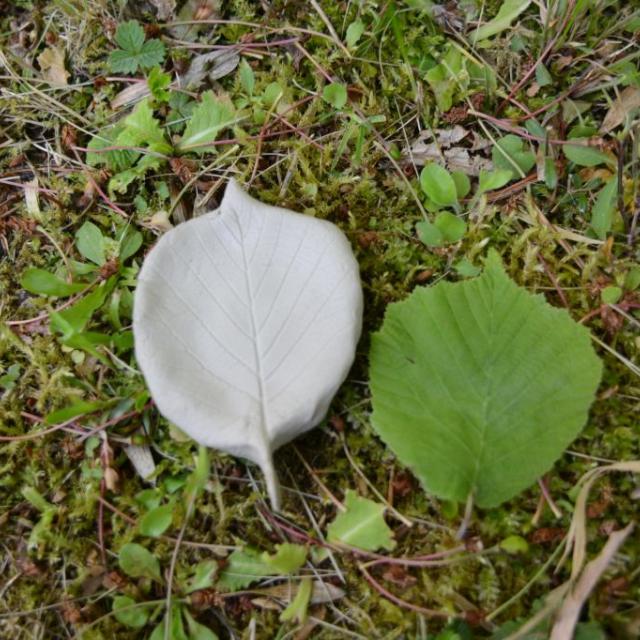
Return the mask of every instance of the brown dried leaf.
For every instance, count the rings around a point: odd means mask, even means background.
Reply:
[[[65,68],[65,57],[64,50],[60,47],[51,46],[44,50],[38,57],[38,62],[43,73],[43,77],[48,80],[53,84],[57,86],[67,86],[69,75]]]
[[[222,49],[196,56],[192,61],[188,71],[181,80],[181,88],[198,87],[207,76],[212,82],[233,72],[240,62],[240,57],[236,50]]]
[[[613,129],[623,124],[630,112],[636,109],[640,108],[640,88],[633,86],[627,87],[613,103],[606,116],[600,128],[600,133],[607,133]]]
[[[157,17],[159,20],[164,21],[174,17],[176,6],[176,0],[151,0],[151,4],[156,7]]]

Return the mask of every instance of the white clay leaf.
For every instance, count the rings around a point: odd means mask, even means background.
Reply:
[[[330,402],[352,364],[361,328],[362,296],[357,263],[345,236],[332,223],[257,202],[231,181],[219,209],[182,224],[165,234],[146,258],[141,270],[135,298],[133,326],[137,359],[159,411],[197,442],[253,461],[263,469],[272,505],[279,509],[279,488],[272,461],[273,451],[322,420]]]

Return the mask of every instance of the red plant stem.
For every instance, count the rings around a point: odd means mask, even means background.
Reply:
[[[449,612],[430,609],[415,605],[404,600],[395,595],[374,579],[362,564],[358,562],[358,568],[368,583],[385,598],[401,607],[430,617],[447,618],[458,618],[463,617],[459,614],[453,614]]]

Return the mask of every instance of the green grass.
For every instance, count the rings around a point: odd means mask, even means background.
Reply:
[[[57,1],[45,3],[15,2],[0,21],[0,317],[0,531],[0,636],[10,638],[146,638],[161,619],[169,566],[175,565],[172,584],[176,601],[186,599],[183,586],[199,560],[223,560],[232,548],[246,544],[271,553],[276,543],[296,540],[292,527],[314,540],[324,535],[347,488],[375,500],[392,500],[386,516],[398,542],[393,557],[414,557],[454,548],[463,511],[427,495],[372,433],[367,379],[369,334],[380,326],[386,305],[404,298],[414,287],[463,278],[454,267],[463,260],[480,267],[489,246],[498,250],[511,277],[587,324],[606,369],[587,427],[545,480],[561,515],[553,516],[536,485],[502,507],[472,514],[466,554],[439,567],[374,566],[367,571],[400,601],[391,602],[372,588],[353,553],[334,553],[334,561],[315,562],[316,577],[344,589],[344,598],[310,607],[312,638],[427,638],[441,630],[448,620],[409,607],[466,617],[474,638],[490,637],[491,625],[530,617],[535,604],[569,575],[569,566],[554,574],[552,564],[542,571],[570,524],[577,479],[599,463],[638,459],[640,383],[638,377],[638,244],[628,231],[638,207],[637,152],[631,151],[636,114],[603,138],[596,132],[619,92],[640,84],[634,41],[639,19],[625,2],[580,2],[560,34],[565,3],[558,3],[558,19],[542,24],[537,4],[484,47],[472,48],[450,13],[435,21],[420,2],[320,2],[340,41],[333,39],[322,17],[309,3],[232,1],[209,13],[205,1],[199,17],[225,20],[177,32],[155,21],[151,3]],[[128,331],[136,275],[144,255],[165,227],[215,207],[232,174],[259,199],[335,222],[349,236],[360,264],[366,305],[363,335],[353,369],[322,425],[277,453],[276,464],[285,487],[284,521],[270,520],[256,468],[211,450],[211,474],[189,520],[183,494],[198,449],[153,410],[134,360]],[[482,199],[464,213],[468,229],[461,241],[432,249],[419,240],[414,226],[429,214],[416,167],[406,149],[424,131],[461,125],[470,133],[461,145],[469,150],[473,134],[493,141],[525,125],[523,108],[543,111],[537,121],[551,140],[564,140],[575,125],[585,127],[595,146],[617,161],[617,141],[627,141],[621,162],[623,215],[615,210],[602,242],[591,227],[591,213],[602,186],[618,165],[579,166],[566,159],[557,144],[534,143],[533,150],[550,159],[557,172],[557,186],[538,180],[512,184],[499,200]],[[167,141],[176,144],[195,100],[210,88],[243,116],[220,135],[216,150],[165,158],[138,172],[121,192],[109,193],[110,167],[88,165],[86,150],[93,136],[129,114],[132,105],[113,107],[113,100],[132,83],[108,68],[116,26],[135,18],[166,45],[163,68],[173,80],[211,46],[242,44],[240,56],[253,70],[254,86],[249,92],[238,67],[216,81],[205,80],[168,104],[157,98],[153,108]],[[223,638],[295,638],[295,623],[280,623],[266,591],[274,582],[257,582],[255,592],[223,597],[207,588],[186,605],[195,618]],[[640,623],[639,546],[637,536],[629,539],[593,594],[583,615],[613,638],[633,637]],[[105,345],[65,339],[50,315],[68,300],[29,294],[20,283],[29,267],[76,279],[99,278],[111,287],[103,303],[91,312],[82,330],[102,334]],[[593,488],[587,522],[589,558],[601,550],[610,532],[637,518],[637,478],[624,473],[607,475]],[[147,510],[139,493],[151,487],[137,476],[123,448],[133,441],[152,444],[158,498],[176,503],[171,539],[184,532],[174,560],[175,541],[141,536],[135,526]],[[132,540],[150,549],[162,567],[161,580],[128,577],[118,566],[119,549]],[[115,595],[150,603],[152,621],[142,631],[126,627],[110,614]],[[76,232],[89,220],[105,237],[106,264],[85,276],[90,261],[80,252]],[[553,38],[557,41],[545,63],[551,82],[534,90],[530,82],[499,111],[504,99]],[[45,416],[81,401],[97,403],[95,410],[44,436],[20,438],[43,428]],[[69,85],[58,87],[44,77],[37,59],[48,46],[63,50]],[[142,233],[142,248],[119,264],[118,239],[127,230]],[[358,18],[366,28],[348,57],[343,48],[348,26]],[[331,81],[347,86],[349,102],[323,100],[323,89]],[[528,550],[512,556],[498,546],[514,534],[528,540]],[[601,291],[612,284],[623,289],[617,307],[602,305]],[[453,109],[444,113],[437,107],[436,92],[449,92]],[[583,90],[553,107],[552,101],[577,86]],[[484,6],[483,21],[497,13],[499,1]],[[526,586],[526,591],[495,617],[490,615]],[[444,64],[459,66],[453,79]],[[445,86],[432,80],[442,70]]]

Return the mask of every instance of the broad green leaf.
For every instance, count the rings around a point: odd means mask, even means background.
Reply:
[[[281,97],[283,93],[283,89],[278,82],[273,82],[268,85],[265,88],[262,95],[262,100],[266,107],[272,107]]]
[[[160,567],[158,559],[144,547],[136,543],[127,543],[121,549],[119,555],[119,565],[123,572],[132,577],[148,577],[156,579],[160,579]]]
[[[44,270],[36,268],[29,268],[24,273],[20,281],[22,288],[31,293],[56,297],[66,297],[85,289],[88,285],[79,283],[69,283]]]
[[[164,44],[159,39],[153,39],[145,42],[145,35],[142,27],[135,19],[119,25],[114,39],[121,48],[112,52],[109,57],[109,63],[113,72],[128,73],[135,73],[138,67],[147,69],[159,64],[163,61],[165,54]]]
[[[10,391],[15,387],[16,383],[20,376],[21,368],[19,364],[15,363],[7,368],[5,373],[0,377],[0,387],[3,387],[6,391]]]
[[[208,91],[202,96],[202,100],[195,108],[180,142],[179,149],[183,152],[187,151],[204,152],[210,150],[208,143],[213,143],[221,130],[232,125],[235,118],[235,114],[231,106],[217,99],[212,91]]]
[[[443,112],[448,111],[452,107],[455,94],[465,90],[466,86],[463,71],[464,64],[462,55],[458,49],[450,45],[441,62],[427,71],[425,78],[427,82],[430,86],[435,96],[438,109]]]
[[[359,41],[365,30],[365,26],[361,19],[357,19],[351,23],[347,29],[346,34],[345,40],[347,47],[351,49],[354,48],[358,41]]]
[[[122,595],[114,597],[112,609],[117,620],[121,623],[128,627],[136,629],[144,627],[148,620],[150,611],[149,608],[143,605],[138,605],[134,599],[128,596]]]
[[[618,182],[617,175],[615,175],[607,181],[600,191],[592,210],[591,225],[598,238],[604,240],[611,230],[613,222],[613,217],[616,210],[618,186]]]
[[[528,542],[523,537],[516,535],[511,535],[500,542],[499,546],[503,550],[511,554],[526,553],[529,548]]]
[[[521,172],[526,175],[530,169],[534,167],[536,162],[535,154],[528,149],[522,139],[515,135],[509,134],[499,139],[492,150],[492,159],[496,170],[510,170],[515,178],[519,176],[516,166],[520,168]]]
[[[547,86],[553,83],[553,79],[551,75],[544,64],[540,63],[536,66],[535,74],[536,80],[539,86],[542,87]]]
[[[305,564],[308,550],[305,546],[291,543],[278,544],[275,554],[263,553],[262,558],[263,562],[271,568],[272,573],[286,575],[294,573],[301,568]]]
[[[273,571],[271,567],[265,563],[260,552],[250,548],[242,550],[236,550],[231,553],[227,560],[227,564],[221,573],[217,584],[218,588],[224,591],[237,591],[243,589],[265,576],[271,575]]]
[[[615,285],[611,285],[604,288],[601,292],[601,298],[604,304],[615,304],[622,298],[623,292],[621,288]]]
[[[459,242],[466,232],[467,228],[465,221],[452,213],[448,211],[443,211],[437,214],[434,224],[441,233],[445,241],[452,243]]]
[[[145,42],[138,54],[138,63],[141,68],[145,69],[149,69],[163,62],[166,52],[164,44],[159,40],[154,38]]]
[[[457,199],[460,200],[466,197],[469,193],[471,189],[471,183],[469,178],[466,174],[461,171],[452,171],[451,176],[456,186]]]
[[[295,619],[298,624],[303,624],[306,618],[308,607],[313,589],[313,583],[311,579],[307,577],[302,579],[294,598],[285,610],[280,614],[280,622],[286,622]]]
[[[445,245],[445,240],[442,233],[435,224],[429,221],[422,221],[416,224],[416,230],[419,238],[425,245],[433,247],[439,247]]]
[[[184,617],[187,622],[188,632],[189,630],[188,640],[218,640],[218,636],[211,630],[207,627],[199,623],[194,619],[186,608],[184,608],[183,613]]]
[[[149,99],[145,99],[138,103],[134,110],[124,120],[124,128],[118,137],[117,142],[122,145],[126,145],[134,147],[146,146],[167,153],[171,151],[171,147],[166,141],[164,134],[159,122],[153,115],[153,111]]]
[[[142,245],[143,241],[143,236],[139,231],[133,230],[134,231],[129,230],[125,234],[120,243],[119,256],[120,261],[124,262],[138,251]]]
[[[489,191],[498,189],[504,186],[513,179],[513,169],[495,169],[491,171],[481,170],[480,172],[479,179],[478,194],[484,193]]]
[[[348,97],[346,88],[343,84],[337,83],[332,83],[325,86],[322,93],[322,98],[330,105],[339,110],[343,108],[347,102]]]
[[[488,22],[470,33],[467,37],[469,41],[473,43],[493,36],[509,28],[513,22],[519,15],[525,11],[531,2],[531,0],[504,0],[496,16]]]
[[[240,84],[247,95],[252,96],[254,91],[255,85],[255,76],[253,70],[247,61],[243,58],[239,66],[239,76]]]
[[[218,570],[218,563],[214,560],[207,560],[199,562],[196,566],[193,576],[190,579],[185,589],[185,593],[191,593],[195,591],[212,587]]]
[[[342,543],[365,550],[374,551],[380,549],[393,550],[396,544],[392,536],[392,532],[384,520],[385,506],[361,497],[351,490],[347,490],[345,497],[345,503],[346,511],[338,513],[334,521],[329,525],[326,539],[330,542]]]
[[[477,505],[483,508],[495,507],[532,484],[549,469],[583,427],[600,380],[602,365],[592,349],[588,330],[574,322],[566,311],[550,307],[542,297],[531,294],[508,278],[497,254],[491,251],[482,276],[454,284],[442,282],[432,287],[416,289],[407,300],[388,306],[382,329],[373,336],[370,357],[370,375],[373,409],[372,426],[403,463],[412,469],[427,491],[443,499],[464,502],[472,494]]]
[[[115,40],[119,47],[122,49],[136,52],[140,50],[144,42],[145,38],[144,29],[137,20],[131,20],[119,25],[116,31]]]
[[[62,334],[63,339],[67,339],[74,334],[82,332],[90,320],[94,312],[102,306],[108,294],[112,291],[115,284],[115,278],[110,280],[96,287],[89,293],[76,302],[71,306],[59,311],[50,314],[50,323],[53,330]]]
[[[76,234],[76,247],[82,256],[100,266],[102,266],[106,260],[105,255],[105,240],[99,228],[90,221],[86,221],[78,230]]]
[[[457,204],[458,198],[456,184],[450,173],[446,169],[435,163],[432,162],[425,165],[420,174],[420,183],[423,191],[436,205],[443,206],[451,206]]]
[[[161,535],[168,529],[172,522],[175,509],[173,504],[166,504],[168,505],[159,506],[148,511],[140,520],[138,526],[139,530],[142,535],[153,537],[157,537]]]
[[[178,604],[171,605],[171,612],[168,626],[167,622],[168,612],[165,612],[163,619],[155,628],[148,640],[194,640],[186,634],[183,622],[183,614],[187,610]],[[168,636],[166,633],[168,627]]]
[[[162,70],[159,66],[155,66],[150,71],[147,78],[147,84],[152,95],[157,102],[168,102],[171,96],[171,93],[168,89],[171,83],[171,75],[162,71]]]
[[[577,165],[588,167],[596,166],[602,164],[612,164],[612,158],[607,154],[599,149],[588,144],[588,138],[572,138],[580,143],[578,144],[566,144],[562,145],[562,150],[567,159]]]

